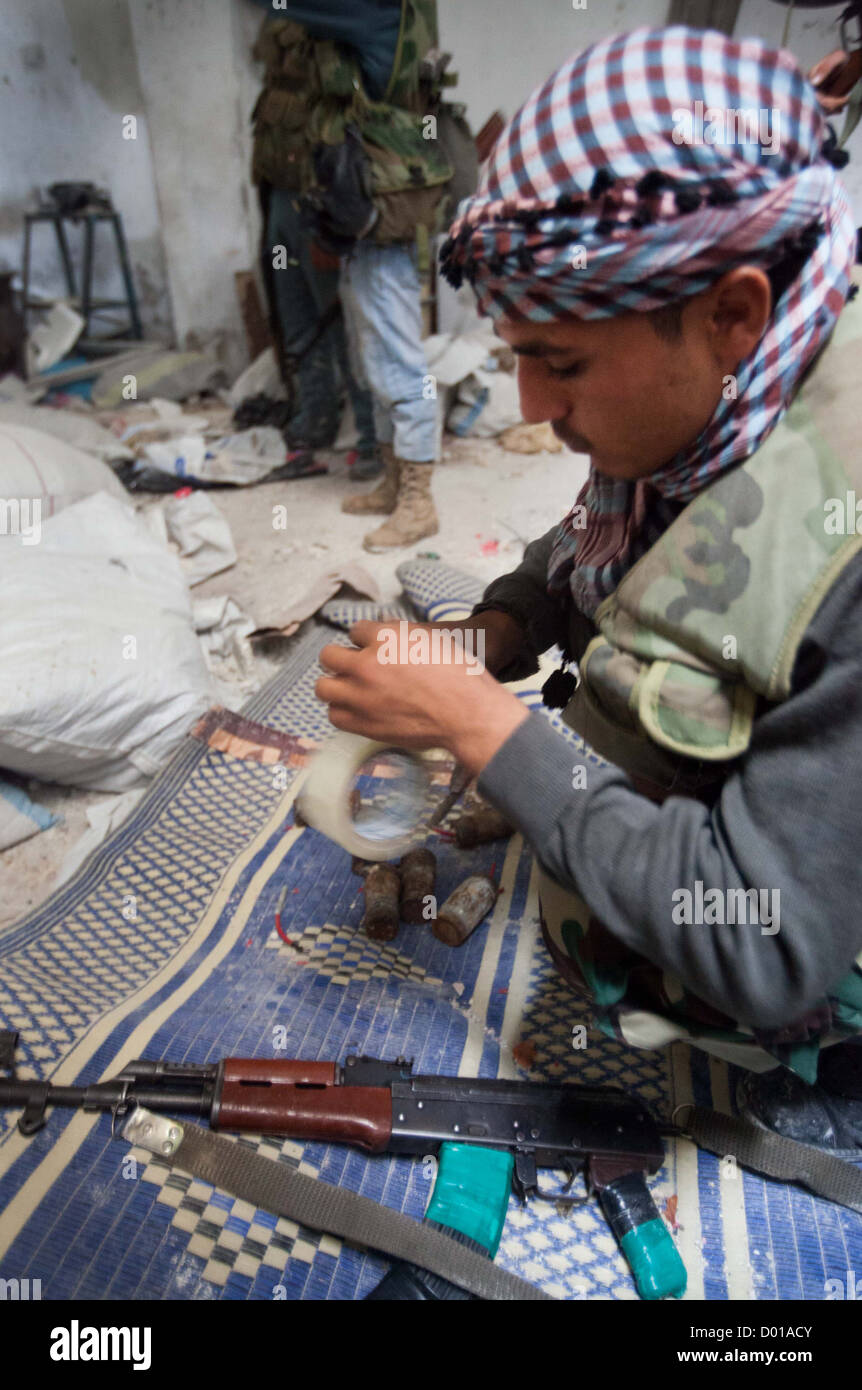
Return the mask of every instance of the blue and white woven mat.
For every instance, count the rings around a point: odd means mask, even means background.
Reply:
[[[49,902],[0,937],[0,1026],[20,1031],[23,1075],[81,1085],[113,1074],[135,1056],[207,1063],[230,1054],[341,1060],[351,1050],[390,1059],[403,1053],[425,1073],[567,1079],[632,1088],[665,1116],[686,1099],[731,1110],[733,1069],[677,1044],[670,1053],[633,1051],[603,1038],[552,969],[539,938],[532,856],[520,837],[465,853],[438,841],[438,893],[447,894],[466,873],[495,868],[503,889],[491,918],[457,951],[438,943],[426,927],[403,927],[391,946],[371,941],[358,929],[364,905],[348,855],[316,832],[290,828],[299,770],[240,760],[190,738],[126,822]],[[0,1279],[40,1279],[44,1299],[354,1299],[371,1290],[386,1269],[383,1260],[234,1200],[111,1138],[110,1116],[53,1111],[45,1129],[28,1141],[17,1132],[14,1114],[0,1112]],[[862,1268],[862,1218],[787,1186],[760,1180],[682,1142],[668,1144],[666,1167],[652,1186],[658,1208],[673,1222],[694,1299],[824,1298],[826,1281]],[[521,1208],[513,1199],[499,1256],[500,1262],[561,1299],[637,1297],[626,1265],[594,1202],[566,1216],[545,1201]],[[420,1217],[431,1193],[430,1163],[369,1157],[340,1146],[244,1138],[271,1157]],[[295,736],[321,740],[332,731],[313,692],[319,649],[334,637],[332,628],[317,622],[296,642],[289,663],[244,711],[248,717]],[[418,560],[401,567],[405,614],[454,619],[477,601],[478,582],[439,563]],[[371,613],[366,606],[334,602],[324,616],[341,625]],[[537,709],[544,672],[518,690]],[[589,1026],[587,1050],[573,1049],[572,1030],[578,1022]],[[273,915],[287,885],[281,926],[292,947],[277,935]]]

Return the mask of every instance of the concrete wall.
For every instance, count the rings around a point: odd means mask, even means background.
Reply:
[[[477,131],[497,108],[509,119],[537,85],[566,60],[603,36],[644,25],[665,23],[669,0],[586,0],[587,8],[575,10],[571,0],[437,0],[441,47],[453,53],[452,67],[459,72],[459,83],[451,95],[467,105],[470,123]]]
[[[510,117],[530,92],[568,56],[607,34],[647,24],[664,24],[669,7],[667,0],[587,0],[587,9],[575,10],[569,0],[438,0],[441,45],[454,55],[453,66],[459,71],[459,84],[453,95],[467,104],[470,123],[478,130],[495,108]],[[791,12],[787,44],[805,70],[840,43],[837,20],[844,6],[840,4],[824,10],[796,9]],[[756,35],[780,46],[788,11],[775,0],[743,0],[734,32],[737,36]],[[857,223],[862,225],[862,122],[847,145],[852,161],[841,174],[853,202]],[[843,116],[834,123],[840,136]]]
[[[223,334],[226,359],[232,370],[239,370],[247,357],[235,289],[234,273],[251,268],[256,258],[256,219],[248,173],[250,161],[249,116],[258,84],[249,51],[261,19],[261,10],[237,0],[128,0],[154,162],[155,179],[176,330],[179,340],[193,344],[215,333]]]
[[[220,334],[230,369],[239,370],[246,360],[245,340],[234,291],[234,272],[254,265],[258,222],[247,171],[250,158],[249,117],[259,83],[250,52],[262,12],[246,0],[28,0],[28,5],[3,9],[0,29],[0,267],[20,267],[23,212],[37,204],[37,192],[54,181],[84,178],[109,188],[123,216],[146,332],[193,343]],[[34,245],[34,285],[48,294],[63,291],[52,229],[39,226]],[[105,239],[106,255],[98,257],[97,293],[119,297],[121,289]],[[136,139],[123,138],[123,117],[137,117]]]
[[[126,0],[28,0],[28,4],[4,7],[0,25],[0,266],[17,269],[21,263],[23,212],[36,206],[38,190],[56,181],[83,179],[111,188],[117,209],[122,213],[144,317],[148,327],[157,332],[170,330],[171,312],[167,291],[166,267],[154,181],[152,151],[145,119],[135,51]],[[39,225],[35,233],[33,270],[36,287],[48,293],[62,293],[63,285],[52,227]],[[97,282],[99,294],[120,295],[120,279],[101,272]],[[138,114],[138,139],[123,140],[123,115]],[[108,262],[100,256],[100,268]]]

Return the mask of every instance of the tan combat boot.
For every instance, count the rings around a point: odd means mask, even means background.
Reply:
[[[438,518],[431,494],[432,463],[414,463],[399,459],[400,477],[397,505],[391,516],[390,520],[364,538],[363,545],[366,550],[373,552],[409,545],[438,531]]]
[[[390,515],[394,512],[398,496],[400,464],[391,445],[382,443],[380,450],[385,470],[383,479],[378,486],[369,492],[350,497],[342,503],[342,512],[352,514]]]

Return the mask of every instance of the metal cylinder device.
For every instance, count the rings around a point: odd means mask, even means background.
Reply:
[[[436,879],[436,858],[432,851],[420,846],[403,856],[400,863],[401,885],[400,915],[403,922],[413,925],[417,925],[428,919],[425,909],[427,899],[434,896]]]
[[[469,877],[457,887],[440,909],[432,928],[435,937],[449,946],[458,946],[464,943],[492,909],[498,894],[497,886],[491,875],[477,874]]]
[[[396,868],[387,864],[375,863],[368,870],[364,877],[365,909],[362,925],[367,935],[374,940],[389,941],[397,935],[399,926],[399,909],[400,877]]]
[[[466,807],[454,827],[456,842],[460,848],[470,848],[499,839],[508,838],[514,833],[514,828],[496,808],[485,803],[473,803]]]

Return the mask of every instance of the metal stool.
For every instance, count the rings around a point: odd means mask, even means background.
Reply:
[[[143,334],[121,215],[112,209],[65,213],[52,207],[25,214],[22,278],[24,312],[39,307],[39,301],[30,300],[31,239],[34,225],[39,222],[53,223],[65,275],[68,297],[84,318],[85,324],[79,344],[81,348],[97,348],[99,343],[113,337],[143,338]],[[113,228],[118,256],[126,293],[126,299],[114,300],[94,297],[92,290],[95,229],[98,222],[109,222]],[[89,339],[91,318],[113,308],[127,308],[130,323],[99,339]],[[82,288],[79,296],[65,226],[66,222],[83,224]]]

